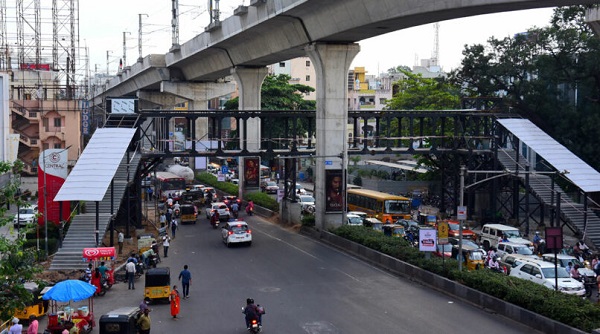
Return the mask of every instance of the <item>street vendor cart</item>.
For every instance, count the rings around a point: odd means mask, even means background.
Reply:
[[[47,334],[61,334],[64,329],[67,328],[67,324],[71,322],[79,329],[79,333],[90,333],[95,326],[95,322],[93,312],[93,296],[96,290],[95,286],[80,280],[66,280],[56,284],[45,293],[42,298],[46,300],[50,301],[50,312],[48,315],[48,325],[44,333]],[[87,306],[82,306],[77,308],[71,303],[83,301],[87,299]]]

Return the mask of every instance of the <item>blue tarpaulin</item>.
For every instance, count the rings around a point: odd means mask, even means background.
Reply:
[[[43,295],[43,300],[52,300],[60,302],[80,301],[88,298],[94,295],[96,291],[96,286],[86,282],[79,280],[66,280],[56,284],[48,291]]]

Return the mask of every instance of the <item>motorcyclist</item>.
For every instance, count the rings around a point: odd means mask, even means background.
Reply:
[[[177,200],[173,206],[174,211],[179,211],[180,209],[180,205],[178,201]]]
[[[572,268],[570,272],[570,276],[575,279],[581,281],[581,276],[578,270],[579,268],[579,264],[575,264],[573,268]]]
[[[231,205],[231,209],[234,217],[237,218],[238,216],[239,206],[237,202],[238,201],[234,201]]]
[[[498,272],[503,272],[499,265],[498,260],[496,255],[495,255],[489,260],[488,265],[488,267],[492,270]]]
[[[247,298],[246,303],[247,301],[247,304],[245,308],[244,306],[243,312],[245,316],[245,320],[247,329],[250,330],[250,324],[252,320],[257,320],[260,327],[261,325],[262,327],[261,316],[262,315],[258,308],[254,303],[254,300],[251,298]]]
[[[170,209],[173,205],[173,201],[172,194],[169,193],[167,200],[167,205]]]
[[[248,203],[246,207],[246,212],[248,215],[252,215],[253,214],[254,204],[252,200],[248,201]]]

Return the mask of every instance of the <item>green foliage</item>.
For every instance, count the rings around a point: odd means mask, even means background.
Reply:
[[[353,180],[353,184],[357,185],[358,186],[362,186],[363,182],[362,184],[362,177],[359,175],[357,175]]]
[[[427,259],[423,253],[412,247],[403,239],[390,237],[366,227],[345,225],[331,231],[337,235],[421,268],[456,281],[469,287],[571,326],[589,332],[593,329],[600,327],[600,309],[588,300],[555,291],[529,281],[495,273],[489,270],[466,271],[468,270],[458,271],[458,263],[452,259],[446,259],[444,266],[440,258]]]
[[[301,224],[304,226],[310,227],[314,227],[315,225],[315,218],[314,214],[306,214],[301,216]]]
[[[589,26],[585,21],[586,6],[558,7],[547,27],[530,29],[527,33],[501,39],[490,38],[487,44],[466,46],[463,52],[464,57],[460,68],[451,73],[450,81],[463,88],[464,95],[485,97],[490,96],[503,96],[505,102],[512,110],[526,117],[578,156],[597,169],[600,169],[600,147],[591,144],[600,136],[600,129],[597,125],[600,120],[600,59],[600,39],[594,35]]]
[[[266,193],[258,192],[251,192],[244,195],[246,201],[253,200],[254,204],[265,208],[275,212],[279,212],[279,203],[273,198]]]
[[[432,110],[455,109],[460,108],[460,91],[458,87],[442,78],[424,78],[419,74],[415,74],[402,70],[400,71],[407,77],[395,83],[398,91],[387,103],[387,108],[393,110]]]

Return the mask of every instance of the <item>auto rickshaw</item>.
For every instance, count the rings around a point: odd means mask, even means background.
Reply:
[[[123,307],[111,311],[106,314],[101,316],[99,322],[99,334],[137,334],[136,322],[140,315],[140,311],[139,307]]]
[[[484,268],[484,255],[481,249],[473,247],[469,245],[462,245],[462,251],[463,255],[460,257],[463,261],[464,266],[469,270],[478,270]],[[458,260],[460,260],[458,256],[458,245],[454,245],[452,251],[452,257]]]
[[[150,299],[151,301],[156,300],[168,300],[170,295],[171,290],[170,279],[170,269],[167,267],[162,267],[160,268],[153,268],[146,271],[145,276],[145,287],[144,296]]]
[[[29,321],[29,317],[33,315],[37,318],[44,316],[48,310],[49,302],[42,299],[43,294],[50,289],[50,287],[46,287],[42,289],[37,283],[33,282],[25,282],[24,285],[25,289],[32,293],[34,299],[23,309],[15,312],[15,317],[23,321]]]
[[[197,207],[194,205],[190,203],[185,203],[180,206],[181,219],[180,217],[181,224],[190,223],[196,224],[197,216]]]
[[[202,206],[205,202],[204,196],[204,192],[200,189],[191,189],[189,190],[185,190],[187,191],[182,194],[182,201],[192,203],[197,206]]]

